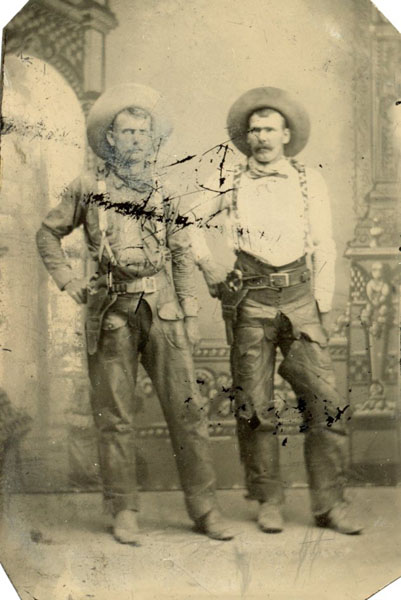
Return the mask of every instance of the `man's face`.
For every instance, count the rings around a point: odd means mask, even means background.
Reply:
[[[127,111],[123,111],[118,114],[114,120],[112,129],[107,134],[107,139],[109,143],[114,149],[115,158],[118,162],[127,166],[137,163],[144,162],[149,155],[153,153],[152,126],[150,116],[146,116],[134,115]]]
[[[249,118],[249,130],[247,136],[247,140],[251,150],[252,156],[260,163],[264,164],[274,162],[282,157],[284,153],[284,145],[290,141],[290,130],[286,128],[284,119],[280,113],[274,111],[264,117],[255,113]]]

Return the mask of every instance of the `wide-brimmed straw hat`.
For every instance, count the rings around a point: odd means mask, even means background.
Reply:
[[[239,97],[230,109],[227,120],[227,125],[230,138],[237,148],[248,157],[251,153],[247,138],[249,126],[249,119],[252,113],[263,108],[270,108],[276,110],[284,116],[291,133],[291,138],[284,148],[285,155],[293,156],[299,153],[307,143],[310,131],[310,122],[308,114],[302,105],[288,92],[279,88],[269,87],[262,87],[249,90]]]
[[[135,107],[143,109],[151,115],[153,134],[156,144],[164,142],[172,131],[172,124],[167,114],[167,107],[165,99],[158,91],[143,85],[132,83],[126,83],[108,89],[98,98],[89,112],[87,124],[87,134],[89,143],[95,154],[104,159],[110,158],[111,147],[106,138],[106,134],[117,114],[130,107]]]

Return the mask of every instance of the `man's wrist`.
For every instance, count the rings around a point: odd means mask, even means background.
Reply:
[[[198,316],[199,306],[197,298],[193,297],[185,297],[181,302],[181,307],[185,318],[191,317],[195,317],[196,318]]]
[[[68,284],[74,279],[73,273],[70,267],[66,266],[67,267],[61,267],[52,272],[51,271],[51,275],[56,284],[62,292]]]

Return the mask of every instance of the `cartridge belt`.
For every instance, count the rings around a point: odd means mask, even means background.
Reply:
[[[289,272],[283,271],[279,271],[264,275],[246,276],[243,277],[243,286],[250,290],[254,290],[266,288],[284,288],[289,287],[310,281],[311,277],[310,269],[303,269]]]
[[[114,281],[110,287],[111,293],[122,294],[147,293],[152,293],[160,290],[167,285],[168,281],[166,273],[163,270],[152,276],[149,276],[126,281]]]

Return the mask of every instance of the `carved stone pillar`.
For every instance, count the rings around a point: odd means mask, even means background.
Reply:
[[[355,165],[355,207],[357,219],[354,239],[349,243],[346,254],[351,263],[349,347],[349,365],[348,370],[349,400],[353,410],[353,429],[351,455],[355,473],[364,481],[383,483],[395,483],[399,475],[400,452],[399,437],[399,418],[400,410],[398,378],[399,338],[398,334],[399,312],[399,278],[397,273],[399,256],[399,234],[397,224],[397,204],[399,196],[398,174],[399,154],[395,139],[395,105],[401,94],[400,66],[401,60],[401,44],[400,35],[375,8],[367,6],[360,13],[355,75],[355,110],[356,132]]]

